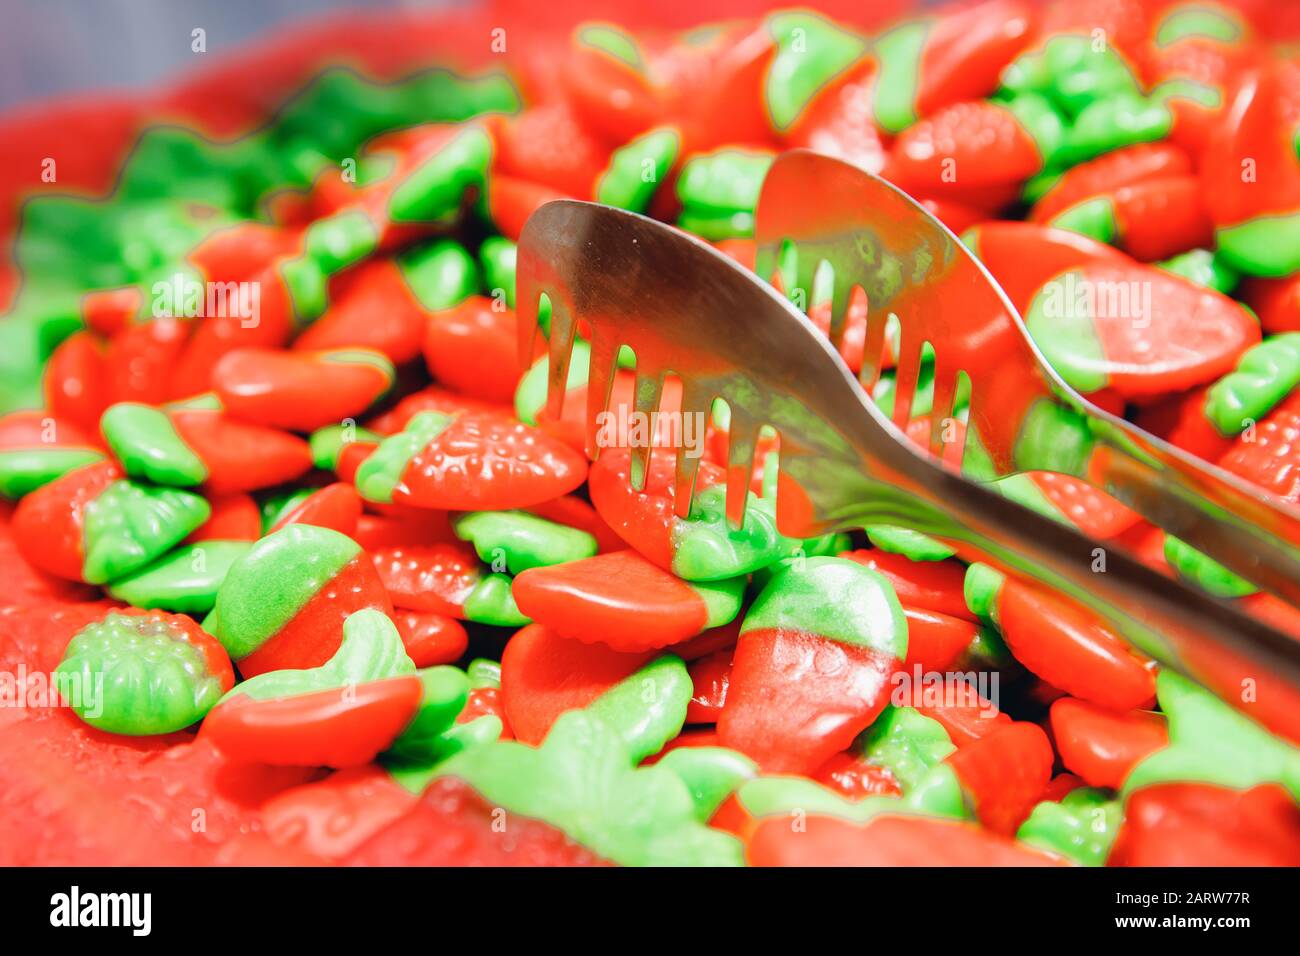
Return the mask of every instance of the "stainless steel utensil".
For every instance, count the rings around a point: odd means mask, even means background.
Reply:
[[[765,180],[756,215],[759,276],[771,277],[784,248],[794,246],[796,285],[810,297],[815,271],[825,261],[833,271],[831,337],[836,343],[844,328],[851,288],[862,287],[870,304],[861,381],[869,391],[877,377],[888,314],[897,315],[901,332],[893,420],[902,427],[908,421],[924,342],[934,348],[934,410],[931,416],[931,448],[941,449],[941,422],[950,414],[958,371],[968,374],[971,389],[965,454],[978,442],[981,463],[1000,477],[1028,471],[1052,471],[1087,480],[1245,578],[1300,607],[1300,518],[1300,514],[1230,475],[1092,405],[1064,383],[1040,354],[1011,301],[974,255],[926,209],[891,184],[850,164],[803,149],[779,155]]]
[[[543,205],[527,222],[517,251],[517,296],[521,362],[532,359],[542,294],[550,302],[549,405],[559,415],[576,326],[585,322],[592,334],[587,415],[589,452],[596,455],[597,413],[607,406],[619,346],[627,345],[636,352],[636,409],[654,411],[666,376],[680,377],[682,413],[708,414],[715,396],[725,399],[731,411],[726,507],[732,522],[743,520],[756,440],[763,424],[780,435],[777,521],[784,534],[803,537],[871,524],[902,525],[950,542],[969,560],[979,560],[1062,591],[1093,610],[1142,652],[1193,677],[1290,739],[1300,741],[1300,644],[1218,600],[1162,576],[1121,554],[1110,554],[1103,573],[1093,572],[1096,543],[940,465],[928,452],[915,446],[875,407],[825,337],[777,291],[705,243],[671,227],[621,210],[568,200]],[[687,515],[698,461],[679,448],[676,461],[676,511]],[[1242,680],[1255,681],[1257,704],[1242,705]],[[637,449],[643,463],[650,449]]]

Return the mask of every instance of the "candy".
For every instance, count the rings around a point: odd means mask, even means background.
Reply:
[[[1257,424],[1250,435],[1244,432],[1237,440],[1219,459],[1220,467],[1243,478],[1285,501],[1293,502],[1300,499],[1300,475],[1295,466],[1296,455],[1300,455],[1300,447],[1293,439],[1300,430],[1300,393],[1294,392]]]
[[[1225,297],[1156,270],[1134,264],[1096,262],[1055,276],[1035,295],[1025,311],[1026,327],[1055,369],[1072,385],[1084,393],[1110,388],[1129,398],[1186,389],[1212,380],[1232,368],[1243,352],[1260,341],[1258,326],[1244,310]]]
[[[525,570],[577,561],[595,555],[598,543],[593,535],[524,512],[514,511],[484,511],[466,513],[453,520],[452,526],[457,536],[471,543],[482,561],[491,564],[504,560],[506,570],[516,575]]]
[[[848,68],[865,52],[867,45],[864,39],[818,16],[801,13],[781,13],[768,18],[767,25],[779,47],[769,69],[763,93],[765,104],[773,125],[779,132],[788,128],[815,93],[839,73]]]
[[[1012,835],[1029,814],[1049,780],[1054,757],[1051,745],[1041,727],[1027,722],[1012,722],[956,750],[947,760],[970,799],[981,823],[994,832]]]
[[[599,717],[582,712],[563,714],[537,750],[512,742],[499,742],[467,750],[444,765],[443,773],[466,781],[489,801],[511,813],[547,821],[606,859],[625,865],[740,865],[742,849],[738,840],[698,822],[696,801],[686,783],[670,769],[657,766],[633,769],[619,736]]]
[[[257,502],[248,494],[239,492],[209,496],[210,517],[185,539],[188,544],[208,540],[254,541],[262,534],[262,518]]]
[[[749,236],[753,230],[753,213],[763,178],[774,157],[770,153],[727,149],[712,154],[697,156],[684,164],[677,183],[677,194],[683,206],[678,225],[710,240]]]
[[[1160,716],[1143,710],[1119,714],[1086,702],[1066,697],[1053,702],[1050,713],[1053,740],[1066,767],[1081,777],[1089,786],[1119,789],[1131,768],[1149,755],[1167,746],[1169,741],[1165,720]]]
[[[1062,856],[1086,866],[1101,866],[1105,863],[1118,831],[1121,818],[1121,809],[1118,802],[1107,798],[1105,791],[1092,788],[1077,788],[1065,795],[1058,801],[1045,801],[1038,804],[1017,831],[1017,839],[1027,844]]]
[[[1048,682],[1082,699],[1121,710],[1137,708],[1149,702],[1155,691],[1155,680],[1151,670],[1091,615],[1059,598],[1017,582],[1009,580],[1002,584],[996,602],[996,619],[1009,649],[1021,663]]]
[[[1296,150],[1294,135],[1297,101],[1296,65],[1278,60],[1243,78],[1228,113],[1231,119],[1223,133],[1212,140],[1203,157],[1201,175],[1206,188],[1206,200],[1217,227],[1215,240],[1229,261],[1246,273],[1262,276],[1284,276],[1300,268],[1300,243],[1296,242],[1300,219],[1300,156]]]
[[[394,740],[418,716],[425,684],[417,676],[391,620],[378,610],[365,609],[349,615],[342,626],[342,638],[333,656],[318,666],[301,669],[260,671],[223,696],[204,722],[201,734],[221,750],[239,760],[293,765],[346,767],[366,763]]]
[[[724,580],[759,569],[786,555],[796,544],[778,534],[772,501],[751,497],[743,527],[735,532],[727,526],[724,506],[726,471],[708,462],[701,462],[696,476],[695,493],[688,518],[678,518],[674,512],[674,459],[665,455],[652,455],[644,486],[639,492],[632,485],[632,460],[629,452],[612,450],[603,454],[591,468],[589,488],[596,511],[625,541],[652,562],[682,578],[694,581]]]
[[[719,741],[752,757],[766,771],[807,772],[816,768],[870,724],[886,703],[886,680],[907,653],[907,632],[901,607],[884,577],[844,558],[807,558],[802,568],[790,567],[773,577],[745,616],[735,654],[727,702],[718,720]]]
[[[422,668],[455,662],[463,655],[468,645],[468,636],[463,626],[452,617],[434,612],[403,610],[396,611],[394,618],[407,654],[418,667]]]
[[[353,613],[367,608],[389,613],[393,607],[369,557],[354,541],[335,531],[306,524],[293,524],[265,537],[232,564],[216,595],[213,632],[226,648],[244,676],[250,678],[267,671],[321,666],[333,656],[343,639],[343,624]]]
[[[363,499],[383,503],[394,502],[451,510],[509,509],[537,504],[573,490],[585,478],[586,464],[572,450],[525,425],[492,415],[465,413],[454,417],[436,412],[423,412],[414,416],[402,431],[385,439],[357,471],[356,482]]]
[[[74,425],[62,424],[54,417],[36,412],[16,412],[0,418],[0,496],[19,498],[70,471],[100,460],[104,455]]]
[[[1004,204],[1016,182],[1035,175],[1052,162],[1062,143],[1063,129],[1060,117],[1045,100],[1032,94],[1023,94],[1006,104],[978,101],[953,104],[908,128],[897,140],[885,170],[885,176],[909,192],[994,208]]]
[[[187,617],[157,611],[111,611],[105,618],[80,630],[70,641],[55,674],[63,685],[77,690],[70,703],[74,711],[91,726],[114,733],[133,735],[165,734],[182,729],[200,720],[236,682],[229,658],[219,644]]]
[[[117,579],[106,587],[111,596],[140,608],[157,608],[192,614],[205,614],[214,606],[219,588],[232,564],[251,548],[247,541],[211,540],[181,546],[138,571]]]
[[[678,132],[670,127],[650,131],[612,153],[609,165],[596,183],[595,197],[598,202],[637,212],[646,212],[660,183],[667,178],[679,154],[681,144]]]
[[[485,572],[471,551],[463,545],[446,543],[426,546],[401,546],[378,549],[372,557],[380,579],[396,606],[406,609],[442,614],[457,618],[504,626],[519,626],[530,621],[517,606],[512,594],[510,576],[499,572]]]
[[[52,353],[44,371],[43,393],[46,407],[56,415],[88,431],[93,431],[110,399],[108,383],[108,371],[101,344],[90,332],[81,331],[67,337]]]
[[[107,583],[140,569],[167,551],[208,518],[209,506],[203,498],[182,490],[152,487],[123,479],[115,464],[105,461],[73,470],[25,497],[14,514],[14,528],[20,552],[34,565],[57,576],[97,584]]]
[[[289,353],[260,349],[237,349],[226,354],[213,368],[213,388],[229,416],[251,423],[307,433],[326,425],[357,417],[381,397],[392,385],[396,373],[390,361],[380,352],[359,349]]]
[[[377,444],[382,439],[383,435],[369,429],[347,424],[326,425],[309,435],[309,445],[314,466],[323,470],[335,470],[345,445],[355,441]]]
[[[474,261],[460,244],[451,240],[440,240],[416,246],[394,258],[372,259],[337,277],[330,287],[331,302],[325,313],[293,342],[294,350],[320,350],[362,348],[378,350],[396,365],[404,364],[419,354],[429,313],[452,307],[477,289],[478,272]]]
[[[729,622],[739,613],[745,583],[743,576],[721,581],[689,583],[652,565],[634,551],[621,551],[522,572],[511,586],[521,612],[558,633],[587,643],[601,642],[618,651],[633,652],[668,646]]]
[[[1148,180],[1116,189],[1113,193],[1098,195],[1067,207],[1050,219],[1047,224],[1079,232],[1120,247],[1142,262],[1162,259],[1212,241],[1212,224],[1200,198],[1201,188],[1198,180],[1189,175]]]
[[[506,403],[512,401],[520,376],[516,361],[517,337],[514,312],[486,297],[476,295],[467,298],[453,308],[433,313],[428,320],[423,341],[423,353],[431,375],[442,384],[468,396],[492,402]]]
[[[353,486],[339,481],[319,489],[281,513],[271,527],[271,533],[291,524],[308,524],[328,528],[353,537],[362,511],[362,502]]]
[[[105,411],[100,425],[106,441],[121,462],[128,475],[161,484],[185,486],[201,484],[208,475],[206,466],[180,436],[165,413],[151,406],[137,403],[117,403]]]
[[[203,484],[208,491],[220,494],[264,488],[298,478],[311,467],[311,451],[305,441],[278,429],[236,421],[225,415],[214,398],[207,396],[167,408],[162,417],[141,405],[109,407],[103,425],[106,439],[132,475],[169,483]]]
[[[3,736],[0,783],[31,797],[37,829],[0,842],[17,862],[154,862],[490,864],[1293,864],[1300,856],[1296,751],[1223,702],[1138,655],[1071,598],[957,559],[950,546],[902,524],[792,540],[775,526],[780,440],[760,434],[743,527],[723,518],[730,415],[718,402],[701,436],[663,426],[681,406],[680,382],[665,382],[646,476],[620,436],[601,434],[596,464],[585,461],[591,348],[579,328],[559,415],[548,410],[545,343],[522,373],[515,355],[516,241],[530,213],[554,198],[595,199],[686,228],[753,270],[753,214],[762,179],[777,150],[808,146],[885,175],[963,237],[1004,289],[1059,374],[1095,402],[1286,501],[1296,498],[1300,314],[1288,230],[1296,208],[1296,69],[1271,40],[1280,26],[1220,4],[990,0],[861,31],[809,11],[785,11],[677,35],[593,22],[501,53],[513,79],[426,70],[428,35],[458,44],[462,27],[374,26],[390,61],[377,81],[370,52],[295,89],[300,51],[275,49],[155,96],[168,123],[137,107],[14,127],[23,217],[8,223],[19,271],[0,264],[0,366],[0,427],[0,493],[20,500],[8,519],[21,564],[0,627],[0,672],[33,667],[105,689],[61,714],[18,711]],[[979,449],[959,461],[970,389],[958,385],[953,461],[1006,497],[1299,636],[1300,615],[1073,474],[1034,470],[995,480]],[[1018,441],[1027,462],[1072,470],[1086,438],[1058,417],[1037,415]],[[782,257],[775,282],[829,334],[832,275]],[[935,350],[925,348],[905,435],[926,445],[937,400]],[[898,320],[888,316],[872,398],[889,414],[900,399]],[[863,367],[870,302],[853,293],[839,355],[853,372]],[[212,810],[202,841],[184,842],[138,807]],[[672,446],[701,451],[689,515],[676,516]],[[619,414],[637,405],[636,355],[620,350],[607,406]],[[1274,674],[1237,689],[1274,718],[1294,708]],[[46,153],[59,159],[57,196],[33,178]],[[336,53],[315,39],[312,63]],[[138,606],[111,611],[97,594]]]

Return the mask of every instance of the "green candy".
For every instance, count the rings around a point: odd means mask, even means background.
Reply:
[[[715,485],[697,493],[692,502],[688,519],[676,519],[672,525],[672,572],[687,581],[716,581],[733,578],[767,566],[786,556],[797,543],[781,535],[776,528],[775,502],[750,494],[742,528],[732,530],[728,524],[725,507],[726,485]]]
[[[881,815],[920,815],[960,820],[970,818],[956,775],[948,764],[940,763],[926,772],[911,791],[903,797],[873,796],[851,801],[834,791],[807,778],[787,776],[760,776],[743,783],[736,792],[736,797],[747,812],[755,818],[778,815],[826,815],[861,824]]]
[[[207,520],[211,511],[208,502],[199,495],[173,488],[159,488],[127,480],[119,480],[112,483],[85,506],[83,525],[84,558],[82,572],[84,580],[92,584],[107,584],[141,568],[162,555]]]
[[[586,532],[553,522],[522,511],[497,511],[493,512],[472,512],[457,516],[452,522],[453,530],[458,537],[473,544],[479,557],[498,571],[507,570],[513,575],[530,568],[549,566],[594,556],[599,548],[596,539]]]
[[[718,627],[730,623],[740,611],[743,603],[746,587],[746,578],[742,575],[731,579],[703,582],[686,582],[704,604],[706,612],[706,628]]]
[[[1239,284],[1241,274],[1219,254],[1205,249],[1193,249],[1156,264],[1160,268],[1207,288],[1213,289],[1228,296]]]
[[[1038,399],[1030,406],[1015,442],[1014,457],[1018,466],[1025,470],[1047,470],[1077,475],[1083,471],[1093,447],[1093,438],[1086,420],[1079,412],[1048,399]]]
[[[484,658],[476,658],[469,663],[467,673],[471,688],[500,688],[501,667],[500,662]]]
[[[1066,209],[1053,218],[1048,224],[1053,227],[1077,233],[1107,244],[1114,244],[1118,232],[1118,228],[1113,201],[1108,197],[1103,196],[1081,202]]]
[[[1198,685],[1167,669],[1159,671],[1156,681],[1157,700],[1168,719],[1170,745],[1139,762],[1125,778],[1121,792],[1125,799],[1138,789],[1166,782],[1201,782],[1241,790],[1268,783],[1279,783],[1300,801],[1300,750],[1281,740]]]
[[[1107,362],[1094,323],[1094,317],[1085,303],[1071,301],[1066,290],[1073,288],[1086,289],[1090,284],[1081,270],[1068,270],[1043,286],[1034,297],[1024,315],[1026,327],[1044,356],[1065,382],[1083,394],[1089,394],[1100,390],[1108,384]]]
[[[1219,227],[1216,231],[1217,249],[1227,261],[1240,270],[1251,275],[1266,277],[1284,277],[1300,269],[1300,214],[1293,213],[1273,216],[1260,216],[1235,225]]]
[[[1101,789],[1084,787],[1073,790],[1059,801],[1045,801],[1038,804],[1017,831],[1017,839],[1031,846],[1057,854],[1084,866],[1103,866],[1122,824],[1122,810],[1120,804]]]
[[[406,180],[394,190],[389,201],[388,214],[392,222],[437,222],[456,212],[467,190],[484,188],[493,149],[491,139],[485,131],[476,127],[469,127],[460,132],[440,150],[407,175]]]
[[[956,549],[920,532],[896,526],[874,525],[864,528],[868,538],[874,546],[884,551],[903,555],[914,561],[935,561],[944,560],[955,555]]]
[[[633,768],[621,736],[599,716],[583,710],[562,713],[540,747],[533,748],[514,741],[499,741],[469,748],[441,764],[436,773],[459,778],[474,788],[489,803],[525,817],[547,822],[604,859],[621,865],[696,866],[742,865],[744,848],[735,837],[702,824],[693,792],[677,773],[659,766]]]
[[[990,481],[989,485],[1007,498],[1046,517],[1063,524],[1073,526],[1072,522],[1051,502],[1038,486],[1027,474],[1019,473]]]
[[[965,671],[987,671],[1008,669],[1016,665],[1016,661],[998,632],[990,626],[982,626],[977,631],[975,636],[962,654],[954,669]]]
[[[794,542],[790,554],[765,567],[754,571],[751,577],[754,589],[759,592],[767,585],[775,574],[809,557],[836,556],[852,548],[852,540],[847,533],[832,533],[826,535]]]
[[[869,762],[886,768],[900,784],[905,794],[920,783],[930,769],[939,764],[957,748],[942,725],[911,707],[898,707],[889,705],[863,734],[862,752]]]
[[[149,609],[158,608],[197,615],[208,613],[215,604],[217,592],[231,565],[251,548],[250,542],[211,540],[176,549],[136,572],[113,582],[107,589],[109,595],[137,607]]]
[[[483,277],[484,287],[494,299],[500,297],[508,308],[515,309],[516,299],[516,270],[517,248],[513,241],[500,235],[483,239],[478,251],[478,258]]]
[[[1300,333],[1291,332],[1274,336],[1247,350],[1238,361],[1236,368],[1209,388],[1204,407],[1205,414],[1222,436],[1229,437],[1241,434],[1251,421],[1259,422],[1300,383]]]
[[[292,524],[259,540],[231,565],[217,593],[214,609],[217,618],[216,635],[236,662],[251,653],[283,628],[316,593],[361,552],[360,546],[350,538],[332,529],[303,524]]]
[[[136,736],[171,733],[186,728],[201,719],[221,698],[221,681],[208,671],[202,650],[180,638],[166,622],[145,622],[140,618],[111,611],[104,619],[86,626],[71,639],[55,672],[57,686],[74,688],[73,694],[60,693],[85,723],[108,732]]]
[[[530,619],[521,613],[512,595],[512,578],[506,574],[490,573],[481,578],[464,601],[463,610],[467,620],[501,627],[518,627],[530,623]]]
[[[595,198],[598,202],[641,213],[646,211],[659,185],[667,176],[678,156],[681,146],[681,137],[674,128],[662,128],[645,133],[612,153],[609,164],[597,182]]]
[[[1053,166],[1065,145],[1069,135],[1063,119],[1047,98],[1031,92],[1026,92],[1014,96],[1003,104],[1016,118],[1037,146],[1044,167]]]
[[[334,424],[318,429],[308,437],[314,466],[319,469],[330,471],[335,470],[344,445],[357,441],[378,443],[385,437],[369,429],[350,424]]]
[[[907,652],[907,624],[897,596],[886,578],[870,568],[849,559],[834,557],[809,558],[774,575],[747,612],[741,628],[741,635],[757,630],[778,629],[805,632],[847,644],[867,647],[903,660]]]
[[[1089,105],[1127,94],[1137,94],[1140,89],[1138,82],[1122,57],[1112,49],[1096,50],[1092,38],[1078,35],[1061,35],[1049,39],[1040,50],[1024,54],[1007,67],[1003,74],[1000,96],[1009,97],[1028,92],[1042,94],[1067,116],[1078,117]]]
[[[1153,98],[1147,98],[1137,93],[1119,93],[1107,99],[1091,103],[1080,112],[1068,132],[1059,156],[1060,163],[1077,164],[1107,152],[1132,144],[1157,141],[1167,136],[1173,121],[1171,112],[1167,105]]]
[[[576,38],[580,43],[608,54],[634,68],[641,69],[643,65],[641,53],[635,38],[627,32],[607,24],[588,24],[579,28]]]
[[[903,23],[878,37],[874,43],[874,51],[880,64],[873,107],[875,118],[882,129],[891,134],[896,134],[917,121],[916,97],[921,54],[931,23],[925,19],[918,19]]]
[[[207,478],[208,470],[204,463],[182,439],[165,413],[153,407],[139,403],[123,402],[110,406],[101,417],[101,430],[107,442],[128,476],[164,485],[191,486],[200,484]]]
[[[767,28],[778,47],[767,72],[764,89],[766,110],[776,130],[785,131],[791,126],[814,96],[836,76],[856,62],[867,49],[867,42],[860,37],[815,14],[800,12],[772,14],[766,21]]]
[[[753,230],[753,214],[765,175],[774,158],[770,153],[728,148],[696,156],[683,166],[677,182],[677,191],[684,208],[678,222],[681,227],[712,241],[728,238],[749,236]]]
[[[282,262],[278,267],[288,293],[291,304],[294,328],[300,330],[307,327],[326,310],[328,303],[328,291],[329,275],[313,257],[304,256]]]
[[[358,468],[354,481],[359,493],[364,500],[381,503],[391,503],[393,493],[410,459],[422,450],[454,420],[452,416],[437,411],[425,411],[417,414],[410,419],[403,430],[385,438],[376,449]]]
[[[396,261],[403,278],[418,302],[426,311],[435,312],[453,307],[477,291],[479,286],[478,266],[473,258],[461,244],[452,239],[440,239],[429,243],[416,246],[398,256]]]
[[[437,666],[417,671],[422,687],[421,704],[413,720],[391,746],[389,752],[401,760],[426,760],[437,755],[445,736],[466,704],[470,687],[466,673],[453,666]]]
[[[598,717],[617,734],[633,763],[659,752],[667,742],[677,736],[685,722],[686,712],[693,693],[693,685],[683,661],[675,655],[665,653],[604,692],[587,708],[587,712]]]
[[[365,212],[355,209],[345,209],[337,213],[315,221],[304,232],[304,247],[307,254],[318,263],[326,274],[334,274],[370,255],[378,247],[379,235],[376,225]]]
[[[237,696],[246,696],[255,700],[270,700],[334,689],[416,673],[416,667],[407,655],[395,624],[383,613],[374,609],[363,609],[350,614],[343,623],[343,637],[339,648],[329,660],[315,668],[267,671],[241,682],[223,697],[222,701]],[[443,687],[442,677],[433,678],[435,689]]]
[[[520,379],[514,398],[514,408],[516,417],[526,424],[536,425],[538,413],[546,406],[549,376],[547,356],[540,356]],[[590,346],[585,340],[575,338],[566,379],[566,393],[586,384],[589,376]]]
[[[260,506],[262,534],[266,534],[285,516],[295,509],[319,489],[309,487],[294,487],[273,492],[261,500]]]
[[[380,761],[398,785],[419,796],[438,773],[440,766],[448,759],[463,751],[495,742],[501,738],[503,727],[501,719],[494,715],[486,714],[464,724],[454,723],[440,734],[430,740],[418,756],[404,758],[391,752],[381,755]]]
[[[18,448],[0,451],[0,496],[12,499],[20,498],[50,482],[75,469],[103,459],[103,454],[93,449],[51,445],[46,447]]]
[[[1208,6],[1186,5],[1180,8],[1176,8],[1161,20],[1156,32],[1155,43],[1156,47],[1165,47],[1187,37],[1208,37],[1229,45],[1241,40],[1239,24],[1223,12]]]
[[[1164,555],[1169,564],[1181,575],[1190,580],[1209,593],[1218,597],[1234,598],[1256,593],[1259,589],[1253,584],[1174,536],[1166,534],[1164,544]]]
[[[996,624],[998,598],[1006,576],[989,565],[982,563],[973,563],[967,569],[964,581],[964,597],[967,608],[985,623]]]
[[[687,786],[695,805],[695,817],[701,822],[707,822],[722,803],[744,782],[755,777],[757,768],[754,762],[739,752],[719,747],[678,747],[658,761],[657,766],[675,773]]]

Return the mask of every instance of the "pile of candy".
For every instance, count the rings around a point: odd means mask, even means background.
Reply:
[[[983,258],[1062,377],[1093,401],[1294,504],[1300,488],[1300,55],[1263,38],[1266,17],[1210,0],[989,0],[908,20],[867,35],[804,10],[673,34],[596,24],[503,58],[511,73],[428,70],[380,84],[338,67],[320,74],[249,135],[213,140],[186,126],[155,125],[138,137],[106,197],[32,194],[13,242],[22,280],[0,325],[0,475],[10,588],[0,618],[0,694],[30,702],[41,677],[66,706],[0,708],[0,856],[11,862],[329,862],[376,864],[1294,865],[1300,863],[1300,751],[1187,680],[1158,668],[1064,598],[961,560],[946,545],[899,527],[795,541],[778,531],[773,512],[779,449],[768,443],[740,531],[725,524],[726,409],[710,421],[691,514],[674,515],[672,456],[656,453],[638,491],[626,446],[583,454],[588,350],[578,341],[561,417],[547,414],[545,358],[520,371],[515,357],[514,242],[532,210],[558,196],[600,201],[672,221],[753,266],[753,210],[767,165],[781,148],[811,147],[880,173],[923,202]],[[1300,639],[1300,615],[1088,486],[1055,474],[1028,474],[997,483],[1007,496],[1243,606]],[[841,355],[859,368],[867,303],[855,303]],[[635,374],[619,369],[610,407],[632,408]],[[912,424],[929,434],[924,371]],[[887,370],[874,397],[888,409],[894,381]]]

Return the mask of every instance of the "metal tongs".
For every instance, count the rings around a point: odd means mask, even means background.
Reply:
[[[1145,654],[1199,681],[1281,735],[1300,743],[1300,643],[1220,600],[1156,573],[1119,551],[1108,554],[1104,572],[1094,572],[1097,542],[1006,498],[916,445],[874,404],[825,336],[783,295],[711,246],[667,225],[613,208],[564,199],[539,208],[524,227],[517,253],[517,302],[521,361],[533,357],[541,295],[551,304],[548,404],[559,416],[577,325],[591,329],[586,419],[588,454],[597,457],[598,414],[608,406],[620,346],[636,353],[635,411],[648,415],[656,410],[668,375],[681,380],[681,413],[707,416],[716,397],[730,406],[726,509],[733,526],[742,523],[759,433],[767,425],[779,435],[778,528],[793,538],[877,524],[912,528],[953,545],[965,560],[979,560],[1062,592],[1093,612]],[[1092,479],[1155,523],[1295,604],[1300,602],[1300,558],[1286,539],[1300,540],[1300,519],[1261,500],[1242,484],[1092,406],[1068,389],[1042,360],[1005,295],[953,234],[903,193],[857,169],[804,151],[779,157],[768,175],[758,209],[760,268],[772,268],[780,245],[794,243],[803,288],[823,259],[834,269],[833,336],[841,330],[851,288],[860,284],[870,301],[863,380],[875,378],[888,314],[898,315],[902,332],[894,416],[906,423],[923,341],[935,351],[934,423],[950,410],[957,370],[967,371],[973,385],[967,433],[976,435],[1001,474],[1045,469]],[[1024,427],[1048,413],[1077,436],[1067,451],[1019,439]],[[676,512],[688,515],[698,461],[676,448]],[[651,448],[633,448],[643,474]],[[1248,707],[1240,702],[1248,679],[1256,690]]]

